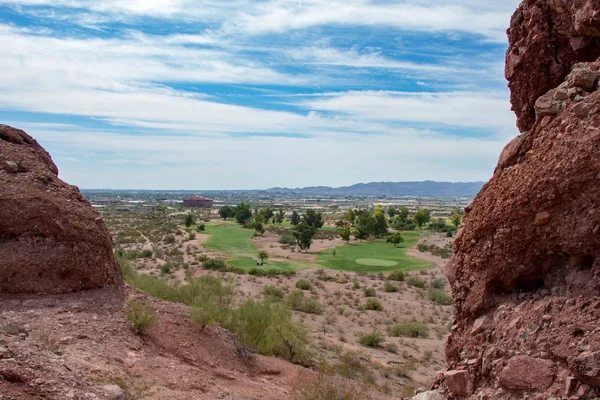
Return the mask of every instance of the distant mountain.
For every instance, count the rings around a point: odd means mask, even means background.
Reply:
[[[465,197],[475,197],[485,183],[483,182],[445,182],[423,181],[421,182],[381,182],[361,183],[350,186],[346,186],[334,188],[325,186],[320,186],[300,188],[283,188],[277,187],[266,190],[267,192],[275,194],[322,195],[365,196],[442,196]]]

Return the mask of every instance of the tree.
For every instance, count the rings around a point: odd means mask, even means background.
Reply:
[[[248,223],[249,227],[250,227],[254,229],[256,234],[262,235],[265,231],[263,223],[261,219],[257,217],[249,224]]]
[[[285,217],[285,211],[282,209],[281,208],[275,216],[275,221],[279,224],[280,224],[284,221]]]
[[[419,227],[420,228],[425,224],[429,222],[431,218],[431,214],[429,210],[423,209],[417,211],[414,216],[414,220],[415,222]]]
[[[300,215],[295,211],[293,211],[291,216],[290,219],[290,223],[295,226],[299,224],[300,220]]]
[[[268,224],[269,220],[274,216],[274,211],[270,208],[263,208],[257,213],[257,217],[261,219],[262,220],[264,224]]]
[[[392,234],[387,238],[386,242],[394,244],[394,245],[396,248],[398,244],[404,242],[404,240],[401,234],[402,233],[397,232]]]
[[[396,215],[398,214],[398,210],[395,208],[390,206],[387,211],[388,215],[392,218]]]
[[[377,237],[381,237],[385,236],[388,232],[387,230],[388,226],[386,218],[385,213],[381,206],[377,206],[373,212],[373,230],[372,234]]]
[[[345,226],[338,230],[338,233],[342,239],[348,243],[350,239],[351,234],[351,230],[349,225],[345,225]]]
[[[298,246],[301,250],[308,250],[312,243],[313,238],[317,231],[315,227],[308,225],[303,221],[294,227],[293,234],[295,239]]]
[[[324,222],[322,216],[322,214],[313,210],[307,210],[303,217],[303,221],[308,225],[313,227],[317,229],[319,229],[323,226]]]
[[[343,219],[347,221],[351,224],[353,224],[355,220],[356,216],[356,215],[355,211],[351,209],[346,211],[343,216]]]
[[[462,221],[462,217],[459,213],[455,211],[450,218],[451,223],[457,228],[459,227]]]
[[[258,252],[258,257],[261,261],[261,263],[265,261],[264,260],[268,259],[269,257],[267,252],[262,250]]]
[[[234,217],[234,208],[228,205],[224,206],[219,209],[219,216],[225,220],[227,220],[227,218],[231,218]]]
[[[404,223],[406,223],[408,220],[409,212],[408,208],[404,207],[403,207],[398,211],[397,218]]]
[[[185,218],[185,226],[188,227],[192,226],[193,225],[195,221],[194,220],[194,216],[191,214],[187,214]]]
[[[246,204],[242,202],[236,207],[236,211],[235,215],[236,221],[238,224],[243,225],[247,223],[252,217],[252,213],[250,209],[249,205]]]
[[[373,215],[369,210],[356,210],[355,227],[354,234],[356,239],[363,240],[374,234],[375,230],[374,228],[375,222]]]

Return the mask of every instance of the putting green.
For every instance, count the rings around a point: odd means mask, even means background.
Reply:
[[[384,267],[389,267],[398,265],[398,263],[394,261],[380,259],[364,258],[362,259],[357,259],[354,261],[358,264],[367,266]]]

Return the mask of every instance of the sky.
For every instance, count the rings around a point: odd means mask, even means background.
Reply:
[[[271,187],[340,186],[373,181],[484,181],[490,178],[502,147],[518,133],[503,72],[507,41],[505,32],[519,0],[169,0],[0,0],[0,41],[2,48],[0,83],[0,122],[25,130],[50,152],[63,180],[83,188],[150,189],[263,189]]]

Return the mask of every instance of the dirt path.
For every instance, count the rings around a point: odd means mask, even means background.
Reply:
[[[449,243],[451,243],[453,239],[441,234],[434,234],[420,239],[416,245],[407,250],[406,254],[413,257],[430,263],[439,268],[443,270],[448,260],[432,254],[428,252],[420,252],[417,248],[418,244],[423,243],[430,245],[434,244],[440,247],[445,247]]]

